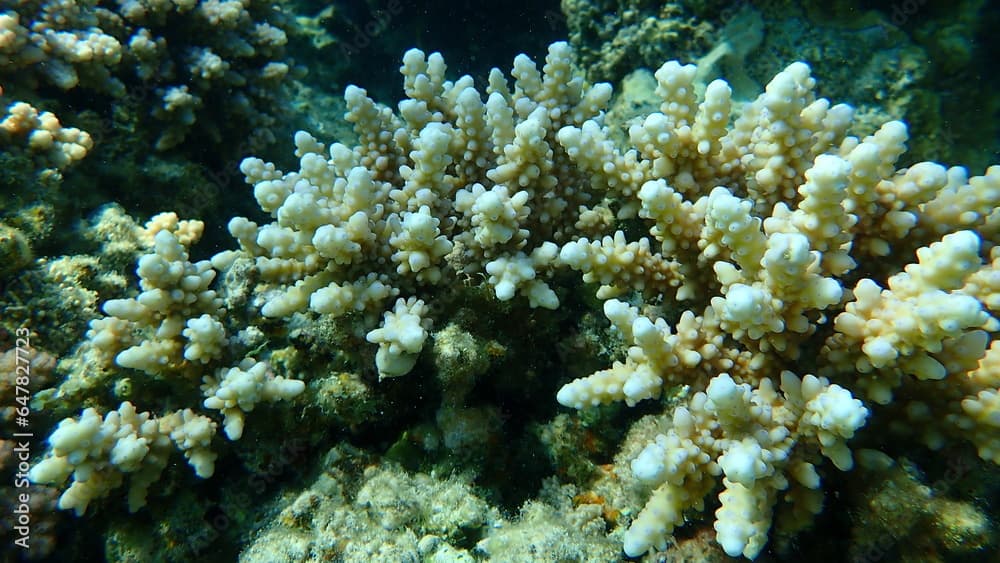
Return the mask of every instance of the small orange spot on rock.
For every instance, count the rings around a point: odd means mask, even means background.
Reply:
[[[586,491],[573,497],[574,504],[578,506],[582,504],[595,504],[604,505],[605,501],[603,497],[592,491]]]

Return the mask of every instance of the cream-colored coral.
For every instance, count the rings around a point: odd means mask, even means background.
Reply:
[[[817,490],[821,483],[814,466],[820,460],[799,445],[810,441],[841,470],[851,469],[852,457],[844,444],[864,423],[869,411],[845,389],[808,374],[801,379],[788,371],[781,373],[780,395],[768,378],[761,379],[757,387],[737,383],[725,372],[712,379],[704,392],[696,393],[685,405],[675,408],[670,431],[657,436],[631,463],[636,478],[654,488],[650,501],[625,533],[625,553],[637,557],[653,546],[663,549],[674,527],[683,523],[683,512],[690,507],[700,508],[720,476],[724,487],[716,515],[717,540],[729,555],[755,558],[766,543],[772,509],[779,492],[791,487]]]
[[[996,329],[997,321],[985,311],[981,302],[958,291],[969,277],[981,268],[979,235],[972,231],[959,231],[917,251],[918,262],[906,266],[904,271],[889,278],[887,289],[882,289],[875,281],[866,278],[859,281],[853,291],[854,299],[836,319],[835,326],[838,332],[827,344],[828,354],[845,369],[844,362],[854,358],[854,368],[864,374],[893,367],[919,379],[942,379],[947,373],[944,365],[931,355],[941,351],[945,339],[958,337],[970,330],[980,328]],[[889,403],[895,378],[864,378],[863,383],[870,398],[882,404]],[[984,352],[969,350],[978,358]]]
[[[48,439],[50,450],[44,459],[32,467],[28,476],[35,483],[62,484],[72,475],[73,481],[60,497],[59,508],[73,511],[80,517],[93,500],[105,497],[113,490],[121,486],[125,477],[129,476],[128,507],[132,513],[145,505],[148,489],[156,482],[167,465],[173,448],[181,450],[199,477],[206,478],[213,475],[215,456],[208,448],[217,426],[214,422],[189,410],[175,412],[158,419],[147,412],[138,413],[132,403],[126,402],[103,417],[93,408],[84,409],[79,418],[69,418],[62,421]]]
[[[661,108],[630,128],[631,147],[615,147],[607,125],[596,119],[560,130],[558,138],[572,161],[594,177],[593,184],[616,198],[619,218],[637,214],[659,245],[660,262],[674,261],[672,289],[647,290],[663,276],[658,269],[625,261],[638,250],[656,251],[642,234],[631,240],[623,234],[603,252],[582,253],[587,238],[562,244],[563,263],[584,272],[584,281],[600,283],[599,298],[642,294],[643,309],[612,299],[605,303],[605,314],[624,337],[628,349],[623,361],[562,386],[556,399],[575,409],[620,400],[630,405],[688,388],[696,393],[720,382],[721,372],[749,393],[768,388],[759,374],[781,369],[794,359],[827,378],[815,404],[785,392],[799,420],[790,427],[818,444],[821,452],[843,470],[851,465],[845,442],[869,414],[848,388],[878,403],[890,403],[895,387],[911,386],[908,413],[932,425],[934,409],[947,414],[948,425],[925,431],[925,443],[940,448],[946,435],[972,439],[986,459],[995,457],[995,431],[989,422],[1000,405],[991,386],[962,384],[985,353],[987,334],[1000,326],[989,314],[995,304],[995,266],[980,257],[998,243],[989,208],[997,195],[994,169],[971,180],[963,171],[923,162],[897,171],[907,138],[906,125],[892,121],[865,139],[846,136],[853,110],[817,97],[807,64],[790,64],[729,126],[728,88],[721,82],[710,85],[700,105],[693,89],[694,68],[668,62],[657,72]],[[716,515],[717,538],[728,553],[754,557],[762,549],[781,482],[758,486],[757,478],[775,476],[763,456],[774,436],[760,433],[737,438],[735,447],[701,458],[678,439],[643,453],[637,461],[643,469],[662,456],[674,461],[680,476],[657,489],[626,537],[626,551],[633,556],[664,544],[686,508],[697,507],[721,470],[725,475],[721,509]],[[786,469],[811,491],[819,486],[816,470],[793,464]],[[803,515],[819,509],[811,492],[795,509]],[[708,409],[704,425],[727,427],[720,412]],[[811,337],[833,318],[833,334],[818,343]],[[873,280],[899,266],[903,272],[888,276],[887,290]],[[852,290],[843,283],[849,276],[861,277]],[[802,351],[821,349],[818,356],[802,358]],[[677,311],[673,301],[682,298],[687,308]],[[790,446],[789,456],[809,455]]]
[[[180,370],[190,362],[204,363],[221,358],[228,341],[224,327],[219,320],[222,311],[221,300],[210,287],[217,274],[208,261],[193,263],[188,260],[187,244],[181,243],[181,236],[191,244],[201,235],[201,223],[180,221],[173,214],[158,216],[148,223],[144,233],[154,233],[151,252],[140,257],[136,271],[143,291],[136,298],[108,300],[102,307],[107,317],[93,320],[87,335],[91,345],[110,355],[114,354],[117,365],[156,374]]]
[[[353,312],[374,313],[385,310],[388,300],[426,290],[443,290],[457,274],[485,277],[501,301],[524,295],[531,306],[557,308],[559,299],[546,280],[557,266],[558,246],[550,239],[569,240],[575,237],[577,217],[592,216],[584,175],[571,172],[571,161],[555,136],[560,127],[580,124],[608,103],[609,85],[586,86],[571,74],[571,52],[565,43],[552,44],[542,70],[524,55],[514,60],[513,87],[499,70],[491,74],[486,100],[469,77],[446,81],[443,57],[413,49],[404,54],[401,70],[407,99],[400,103],[398,113],[369,99],[365,91],[353,86],[346,88],[347,120],[352,123],[360,143],[352,147],[337,142],[328,147],[303,131],[295,135],[299,170],[285,173],[258,159],[248,158],[240,166],[259,204],[275,221],[261,226],[239,217],[229,224],[244,253],[253,258],[264,283],[262,313],[276,319],[304,311],[337,316]]]
[[[56,116],[50,112],[42,112],[26,102],[14,102],[8,106],[4,119],[0,123],[0,145],[10,150],[22,150],[36,159],[44,167],[61,170],[84,158],[93,145],[93,140],[87,132],[71,127],[64,127]]]
[[[686,311],[673,331],[663,318],[653,320],[639,313],[638,309],[612,298],[604,303],[605,314],[623,335],[629,347],[626,362],[615,362],[612,367],[564,385],[557,394],[559,404],[577,409],[618,401],[633,405],[642,400],[659,397],[665,387],[683,382],[679,376],[683,371],[695,369],[704,359],[708,365],[730,369],[736,366],[734,359],[722,357],[722,337],[700,329],[706,320]]]
[[[627,242],[623,231],[618,231],[612,236],[606,236],[599,240],[590,241],[586,237],[566,244],[560,250],[559,258],[561,262],[583,273],[584,282],[602,284],[597,293],[599,298],[617,297],[631,290],[637,290],[652,294],[665,294],[676,293],[676,298],[680,300],[690,296],[691,288],[680,287],[684,279],[680,264],[652,251],[647,237],[634,242]]]
[[[530,235],[527,229],[521,227],[521,223],[525,222],[530,212],[526,204],[530,196],[524,189],[512,194],[506,185],[498,185],[487,191],[483,185],[477,183],[455,193],[455,209],[464,214],[464,218],[469,224],[470,229],[458,237],[466,246],[479,246],[484,253],[488,249],[515,241],[513,247],[518,248],[524,244]]]
[[[203,102],[223,91],[235,103],[225,104],[218,117],[248,122],[255,142],[272,136],[281,88],[280,80],[292,71],[282,51],[288,39],[282,25],[281,8],[258,0],[123,0],[107,6],[94,2],[56,1],[20,2],[15,9],[0,10],[0,68],[9,86],[36,92],[43,83],[68,91],[79,89],[120,98],[130,95],[145,98],[147,88],[161,97],[162,104],[151,112],[161,131],[155,146],[162,151],[178,146],[196,126],[207,128],[217,125],[217,116],[207,116]],[[179,37],[170,30],[183,27],[186,33]],[[134,74],[142,83],[124,79]]]
[[[252,358],[245,358],[238,366],[219,370],[218,376],[207,376],[203,378],[202,392],[206,398],[203,404],[205,408],[221,411],[224,417],[224,431],[230,440],[239,440],[243,434],[246,414],[252,411],[258,403],[289,400],[302,393],[305,388],[304,382],[273,375],[267,362],[259,362]]]
[[[438,262],[452,250],[452,244],[439,230],[440,219],[431,216],[429,207],[425,205],[414,212],[404,211],[401,215],[401,220],[391,223],[392,234],[389,239],[389,244],[394,250],[391,259],[397,263],[397,273],[404,275],[414,273],[418,281],[426,280],[433,283],[441,278],[440,269],[430,265]]]
[[[539,272],[545,272],[555,265],[558,249],[554,243],[544,243],[527,255],[520,251],[509,257],[505,256],[486,262],[485,271],[489,276],[488,281],[495,289],[497,299],[504,301],[511,300],[517,291],[527,298],[530,306],[554,309],[559,305],[558,297],[547,283],[538,278]]]
[[[669,61],[656,72],[659,109],[630,125],[627,147],[617,146],[603,110],[612,93],[607,85],[588,85],[572,71],[570,47],[556,42],[541,70],[526,55],[515,58],[511,81],[495,69],[483,95],[468,76],[449,81],[442,56],[409,50],[401,68],[406,96],[396,111],[350,86],[344,96],[358,143],[325,145],[303,131],[295,136],[298,169],[286,173],[258,159],[246,159],[241,167],[270,223],[262,225],[237,217],[229,229],[261,278],[254,300],[269,319],[351,315],[379,348],[375,361],[382,378],[409,372],[424,342],[431,299],[480,282],[502,302],[522,296],[533,306],[557,308],[564,288],[554,286],[557,269],[582,271],[584,283],[595,285],[606,315],[628,348],[611,366],[565,384],[556,396],[561,404],[578,409],[620,400],[628,404],[687,394],[690,398],[665,416],[674,424],[635,458],[634,474],[655,492],[625,536],[629,556],[664,546],[687,509],[703,509],[703,498],[721,482],[724,488],[715,524],[718,541],[729,554],[755,557],[764,548],[775,505],[788,499],[803,526],[822,507],[818,464],[823,456],[844,471],[853,465],[848,440],[902,386],[907,386],[907,416],[946,419],[938,432],[925,431],[924,441],[935,448],[954,435],[973,440],[985,457],[995,457],[995,390],[976,367],[996,329],[995,264],[982,258],[997,245],[997,167],[978,177],[930,163],[896,168],[908,142],[906,125],[890,121],[867,137],[848,136],[854,110],[818,97],[808,64],[795,62],[774,77],[761,95],[734,112],[731,87],[719,79],[698,95],[696,68]],[[780,387],[762,374],[781,374]]]
[[[75,88],[84,80],[98,89],[115,94],[122,94],[124,87],[120,80],[112,78],[108,69],[120,64],[123,53],[122,45],[117,39],[100,28],[95,14],[87,7],[52,5],[33,14],[31,5],[24,10],[0,12],[0,49],[4,54],[0,69],[19,71],[28,77],[37,72],[48,82],[64,90]],[[31,20],[21,21],[22,17]]]
[[[975,445],[981,458],[1000,464],[1000,413],[1000,359],[1000,343],[994,340],[974,371],[968,373],[966,385],[968,394],[961,401],[961,412],[952,417],[949,422],[955,425],[960,433]]]
[[[188,247],[200,240],[205,228],[204,221],[196,220],[181,220],[175,212],[164,212],[153,216],[145,224],[140,235],[141,240],[149,247],[153,246],[155,237],[160,231],[167,230],[174,234],[181,245]]]
[[[412,297],[405,300],[401,298],[397,300],[393,310],[385,312],[382,326],[369,332],[366,336],[367,341],[380,345],[376,354],[376,364],[380,379],[401,376],[411,371],[427,337],[427,332],[430,327],[430,319],[426,317],[428,310],[425,302]]]

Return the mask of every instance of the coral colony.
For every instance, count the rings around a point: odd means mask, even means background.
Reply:
[[[372,101],[361,87],[348,87],[344,96],[357,142],[325,144],[303,130],[293,137],[299,169],[286,172],[258,158],[245,158],[240,168],[269,223],[234,217],[227,226],[240,247],[194,263],[188,251],[205,226],[167,213],[154,218],[140,234],[147,250],[137,263],[140,292],[133,298],[106,300],[77,355],[201,391],[186,408],[140,413],[129,401],[103,415],[92,407],[61,422],[49,438],[49,452],[29,473],[35,483],[65,484],[58,506],[83,515],[94,500],[126,485],[129,510],[140,509],[177,449],[201,478],[212,477],[219,424],[228,440],[239,440],[260,403],[296,401],[306,382],[273,373],[266,348],[250,351],[256,326],[231,327],[221,285],[252,276],[245,305],[265,323],[341,317],[371,345],[380,379],[408,377],[440,320],[434,304],[464,284],[487,284],[498,301],[521,300],[536,308],[558,309],[569,291],[596,291],[605,315],[626,344],[627,353],[604,369],[565,384],[553,399],[574,410],[620,401],[631,405],[663,399],[664,411],[656,430],[642,435],[629,466],[618,470],[647,491],[646,507],[624,506],[622,546],[629,557],[666,547],[687,512],[703,510],[716,490],[715,539],[727,554],[754,559],[766,545],[775,510],[792,510],[800,528],[822,510],[824,465],[848,472],[856,463],[850,439],[896,405],[888,416],[911,416],[914,428],[935,421],[920,438],[933,449],[958,440],[972,443],[984,459],[1000,464],[1000,348],[991,341],[1000,307],[999,166],[971,179],[963,168],[923,162],[899,168],[908,134],[902,122],[889,122],[867,137],[848,136],[854,110],[819,97],[807,64],[792,63],[739,111],[725,80],[697,86],[695,66],[666,61],[655,73],[660,108],[630,124],[627,148],[613,143],[603,117],[613,92],[609,84],[588,84],[573,70],[569,44],[553,43],[541,69],[526,55],[517,56],[509,77],[494,69],[483,92],[466,76],[448,81],[443,57],[413,49],[403,55],[404,98],[395,109]],[[89,137],[30,107],[15,106],[2,125],[59,168],[84,156]],[[85,396],[96,382],[63,382],[59,396]],[[207,52],[198,62],[210,74],[215,66]],[[576,271],[587,285],[568,282]]]

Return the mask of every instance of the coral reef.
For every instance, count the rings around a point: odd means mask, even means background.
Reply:
[[[666,60],[677,57],[691,57],[708,52],[714,44],[716,27],[708,16],[712,13],[707,2],[684,2],[644,3],[631,0],[562,0],[561,7],[566,19],[569,40],[578,54],[580,64],[592,81],[618,81],[637,67],[642,66],[652,68]]]
[[[333,557],[346,562],[369,561],[375,556],[395,560],[520,562],[526,559],[617,561],[619,546],[605,536],[601,507],[592,503],[574,503],[574,487],[548,481],[537,499],[526,504],[515,520],[504,518],[496,507],[477,495],[465,477],[410,474],[392,463],[362,469],[346,458],[358,453],[336,448],[324,456],[328,461],[321,475],[306,486],[302,492],[284,502],[278,517],[241,553],[240,561],[318,561]]]
[[[164,532],[151,540],[134,522],[109,521],[101,537],[106,551],[119,558],[196,556],[217,537],[244,547],[240,560],[616,560],[628,557],[760,557],[768,545],[782,553],[823,514],[823,503],[847,503],[826,491],[844,489],[852,502],[934,504],[907,523],[885,511],[874,516],[879,532],[935,535],[925,544],[955,555],[964,543],[993,546],[996,526],[970,503],[928,494],[904,468],[912,454],[956,447],[979,455],[984,473],[1000,462],[1000,346],[992,339],[1000,327],[1000,165],[973,176],[965,168],[906,160],[908,125],[891,120],[869,131],[851,106],[821,98],[809,64],[794,62],[772,76],[761,94],[743,103],[735,97],[753,88],[747,76],[711,80],[762,41],[754,13],[745,12],[743,31],[697,65],[669,61],[634,81],[648,84],[622,136],[609,113],[614,89],[583,78],[568,42],[553,42],[542,65],[520,54],[508,76],[495,68],[481,85],[468,75],[449,79],[443,55],[411,49],[402,58],[403,101],[385,106],[354,85],[343,96],[353,135],[326,143],[304,130],[294,134],[295,166],[248,156],[239,166],[259,211],[233,205],[228,230],[238,247],[206,256],[194,246],[213,225],[163,212],[141,226],[112,206],[90,225],[94,254],[39,260],[4,300],[45,303],[52,313],[17,312],[56,338],[58,380],[32,391],[36,416],[53,430],[29,474],[33,482],[62,488],[57,507],[83,515],[124,503],[132,513],[145,507]],[[52,68],[27,71],[22,79],[116,94],[114,35],[32,31],[9,13],[4,20],[18,66],[28,68],[28,45],[51,45]],[[121,23],[193,14],[238,36],[252,27],[266,45],[278,46],[276,28],[255,25],[253,2],[122,3]],[[208,82],[232,78],[232,64],[205,49],[187,52],[191,75]],[[54,140],[36,165],[58,168],[84,145],[81,131],[55,145],[56,129],[38,127]],[[850,488],[841,473],[854,470],[884,476],[885,489]],[[137,32],[128,48],[149,48],[151,64],[163,65],[156,36]],[[183,124],[187,92],[170,91]],[[9,254],[31,256],[11,230]],[[179,452],[194,472],[170,468]],[[279,515],[255,533],[263,514]]]
[[[10,277],[0,300],[7,314],[0,322],[7,331],[14,333],[18,327],[28,325],[40,334],[44,334],[47,348],[60,355],[76,345],[91,320],[99,316],[99,306],[108,299],[123,295],[130,283],[129,270],[141,254],[149,247],[150,241],[142,228],[118,206],[112,204],[98,210],[83,230],[83,237],[92,248],[90,253],[56,257],[43,257],[36,259],[32,266]],[[19,262],[12,257],[11,265]]]
[[[156,216],[133,234],[151,250],[139,258],[136,270],[143,291],[133,298],[106,300],[102,307],[107,316],[91,320],[86,342],[69,361],[76,365],[82,358],[84,369],[47,393],[36,396],[35,406],[44,406],[46,401],[66,403],[112,384],[118,396],[132,396],[131,385],[91,373],[93,365],[140,371],[150,378],[189,378],[222,359],[231,346],[220,318],[224,300],[209,288],[217,274],[208,261],[189,262],[187,247],[200,239],[204,225],[197,221],[181,221],[171,212]],[[129,476],[128,507],[133,512],[145,505],[148,488],[159,479],[174,448],[181,451],[200,478],[212,476],[216,454],[209,448],[218,423],[188,408],[161,415],[139,411],[126,400],[103,417],[95,408],[85,408],[78,418],[65,418],[48,438],[49,452],[44,459],[33,467],[28,477],[35,483],[62,485],[72,474],[73,482],[60,497],[59,507],[83,515],[92,500],[106,496]],[[244,415],[259,403],[291,399],[303,392],[304,382],[273,375],[267,363],[245,356],[236,367],[219,369],[218,374],[202,376],[203,408],[221,411],[225,436],[236,441],[244,434]]]
[[[220,198],[236,176],[232,164],[251,150],[263,150],[286,131],[290,118],[291,94],[303,72],[285,51],[289,35],[297,32],[294,21],[279,3],[236,0],[99,2],[32,0],[0,6],[0,101],[4,106],[0,142],[0,221],[20,232],[34,254],[88,253],[67,226],[106,203],[117,202],[133,212],[149,216],[166,207],[190,216],[212,219],[221,207]]]
[[[149,117],[159,122],[161,133],[155,145],[162,150],[178,145],[197,125],[202,130],[218,136],[227,121],[242,120],[260,136],[275,122],[266,107],[274,101],[275,85],[290,72],[290,65],[280,57],[287,38],[278,17],[266,4],[240,1],[178,1],[124,2],[112,10],[91,2],[48,3],[39,1],[25,2],[0,14],[0,51],[5,55],[0,71],[5,87],[14,91],[30,91],[52,86],[65,91],[83,89],[117,98],[154,96],[161,101]],[[240,103],[223,103],[222,91],[227,91],[226,98]],[[234,88],[240,93],[232,98]]]
[[[369,561],[375,558],[404,561],[420,559],[474,561],[467,549],[454,545],[461,543],[464,530],[478,529],[490,525],[500,517],[497,511],[476,495],[468,483],[457,477],[445,479],[423,474],[410,475],[398,467],[388,464],[364,471],[357,489],[354,476],[337,467],[330,468],[286,507],[274,522],[273,527],[264,531],[241,555],[240,561],[316,561],[332,557],[345,561]]]
[[[626,554],[637,555],[665,543],[686,509],[702,507],[719,474],[725,475],[716,524],[719,541],[729,554],[755,558],[765,544],[778,491],[803,515],[820,511],[818,453],[845,471],[854,465],[845,444],[865,422],[870,412],[848,389],[860,390],[876,404],[889,403],[893,389],[927,380],[957,379],[976,367],[998,322],[988,313],[993,293],[972,281],[996,276],[982,257],[992,247],[1000,168],[970,180],[963,170],[925,162],[896,171],[908,135],[902,122],[889,122],[865,139],[847,136],[854,110],[814,96],[815,81],[804,63],[791,64],[730,124],[732,89],[720,79],[709,84],[699,100],[697,67],[668,61],[655,74],[662,106],[629,129],[630,151],[613,146],[599,115],[611,92],[601,83],[588,89],[569,75],[569,47],[556,43],[541,74],[527,58],[515,60],[513,89],[494,71],[486,101],[465,78],[446,82],[442,58],[410,50],[402,67],[408,97],[397,115],[350,87],[345,96],[361,145],[325,147],[303,132],[295,136],[301,170],[288,174],[253,158],[242,165],[260,206],[278,221],[262,227],[240,218],[229,229],[272,286],[258,289],[264,316],[281,318],[302,311],[337,316],[378,307],[397,294],[427,295],[452,272],[483,273],[501,302],[519,294],[533,306],[556,308],[560,300],[545,280],[559,267],[581,271],[584,282],[600,284],[597,297],[643,296],[643,309],[612,298],[604,311],[630,346],[626,361],[564,386],[557,400],[575,408],[621,400],[631,405],[659,396],[665,387],[684,384],[696,390],[684,406],[672,410],[673,427],[644,449],[631,466],[637,477],[657,489],[625,535]],[[990,376],[971,388],[955,421],[988,458],[995,430],[982,413],[993,412]],[[917,254],[882,286],[864,275],[863,265],[890,255]],[[651,236],[630,241],[622,230],[609,234],[612,216],[644,219]],[[382,376],[409,372],[412,357],[403,361],[383,343],[376,363]],[[423,304],[411,296],[386,315],[385,327],[395,326],[401,308]],[[388,327],[369,332],[369,341],[385,342]],[[419,316],[409,312],[416,341],[422,341]],[[803,348],[822,352],[803,363]],[[952,409],[945,399],[932,408]]]

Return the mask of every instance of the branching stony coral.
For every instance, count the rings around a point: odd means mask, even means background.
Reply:
[[[200,477],[207,478],[213,474],[216,455],[207,449],[217,427],[213,421],[188,409],[157,418],[146,412],[138,413],[131,403],[125,402],[115,411],[110,412],[103,419],[93,408],[84,410],[80,417],[63,420],[49,438],[50,454],[30,470],[29,477],[35,483],[63,484],[72,474],[73,482],[60,497],[59,507],[83,515],[92,500],[105,496],[112,490],[121,486],[125,476],[130,477],[128,505],[131,512],[145,505],[148,488],[157,481],[168,462],[172,445],[183,452],[189,463]]]
[[[671,430],[646,447],[631,466],[636,477],[654,487],[652,498],[625,534],[625,552],[636,556],[654,547],[662,549],[687,508],[701,509],[720,475],[724,489],[715,524],[719,542],[728,554],[755,558],[765,544],[778,491],[786,490],[799,515],[820,510],[816,450],[842,470],[853,465],[845,443],[864,423],[870,412],[848,389],[859,391],[877,403],[889,403],[894,388],[947,380],[956,391],[913,411],[953,413],[926,441],[941,448],[943,433],[973,441],[984,458],[994,460],[998,427],[984,418],[995,393],[995,376],[969,378],[994,363],[984,358],[991,333],[997,330],[995,292],[974,281],[996,278],[995,263],[984,263],[982,255],[996,252],[1000,166],[969,180],[964,170],[925,162],[897,171],[894,164],[905,150],[906,128],[893,121],[866,139],[845,136],[851,109],[815,98],[807,66],[796,62],[774,79],[728,128],[729,89],[723,81],[712,82],[700,103],[694,96],[694,68],[667,62],[656,74],[664,105],[628,132],[635,148],[623,154],[607,140],[607,130],[595,121],[559,132],[573,159],[593,173],[597,185],[640,200],[639,216],[654,222],[649,232],[679,264],[676,298],[691,304],[678,318],[670,300],[648,302],[645,314],[618,301],[608,301],[604,311],[630,344],[626,361],[564,386],[557,397],[562,404],[578,408],[622,399],[629,404],[659,396],[665,388],[684,384],[700,390],[674,412]],[[735,428],[713,405],[712,395],[744,397],[729,403],[745,422]],[[790,423],[778,419],[803,413],[799,387],[812,389],[811,414]],[[844,385],[784,370],[785,366],[816,371]],[[886,290],[876,280],[894,263],[904,271],[889,277]],[[773,394],[771,379],[779,373],[784,397]],[[563,255],[577,253],[573,243],[563,246]],[[802,362],[802,349],[820,353]],[[852,290],[842,282],[859,278]],[[916,262],[896,262],[889,254]],[[836,314],[831,333],[827,319]]]
[[[72,127],[64,127],[56,116],[50,112],[40,112],[33,106],[25,102],[12,102],[7,108],[4,118],[0,123],[0,146],[14,154],[24,153],[37,162],[39,168],[55,172],[61,170],[82,159],[93,146],[93,141],[88,133]],[[3,93],[0,88],[0,100]]]
[[[817,466],[825,456],[844,471],[853,465],[846,443],[874,415],[851,391],[881,404],[890,400],[892,388],[967,374],[983,356],[996,322],[983,305],[994,303],[994,268],[980,259],[996,243],[1000,167],[970,180],[962,169],[924,163],[896,170],[907,137],[905,124],[892,121],[867,138],[848,136],[853,109],[816,97],[808,65],[792,63],[731,121],[733,102],[729,85],[717,79],[696,96],[696,67],[668,61],[655,73],[662,107],[629,128],[630,149],[614,146],[601,111],[611,95],[607,85],[586,86],[571,70],[567,45],[553,44],[542,73],[525,56],[515,60],[513,90],[498,70],[491,74],[485,102],[467,77],[447,82],[441,57],[410,50],[401,69],[407,96],[397,114],[350,87],[345,95],[360,144],[324,146],[302,132],[296,138],[301,170],[285,174],[254,158],[242,164],[260,205],[277,220],[263,227],[238,218],[229,227],[270,285],[258,299],[266,316],[283,317],[302,311],[337,315],[375,308],[398,293],[432,297],[456,273],[486,272],[499,300],[525,295],[533,306],[556,307],[559,299],[545,278],[557,267],[579,270],[601,299],[635,296],[643,307],[611,299],[604,312],[630,345],[625,361],[564,386],[557,400],[576,409],[613,401],[637,402],[659,397],[667,387],[688,386],[695,393],[673,413],[673,431],[657,438],[632,465],[637,477],[655,487],[651,501],[624,536],[630,556],[664,545],[686,509],[699,509],[723,476],[716,530],[727,553],[754,558],[765,544],[779,490],[805,515],[821,510]],[[982,414],[994,403],[988,376],[955,401],[933,406],[953,412],[956,432],[991,453],[997,429]],[[632,240],[614,227],[614,218],[642,220],[651,235]],[[893,266],[904,271],[879,285]],[[369,338],[383,344],[383,328]]]
[[[222,298],[210,287],[217,273],[208,261],[189,262],[188,247],[201,237],[204,225],[199,221],[181,221],[173,212],[154,216],[136,235],[150,250],[139,258],[136,270],[142,291],[135,298],[107,300],[102,307],[107,316],[93,320],[86,339],[75,352],[85,367],[83,376],[73,373],[52,394],[73,400],[113,384],[116,395],[128,369],[144,373],[143,382],[158,379],[169,382],[178,399],[197,391],[197,381],[202,381],[203,408],[222,412],[225,435],[232,441],[242,438],[245,416],[260,403],[293,399],[304,391],[304,382],[273,375],[267,363],[245,357],[235,368],[219,368],[220,362],[235,351],[222,323]],[[128,400],[102,417],[96,408],[85,408],[78,417],[64,418],[48,438],[49,450],[28,475],[33,482],[61,485],[72,476],[72,482],[60,497],[59,507],[83,515],[92,501],[106,496],[129,479],[128,508],[133,512],[145,505],[147,489],[159,479],[174,449],[181,451],[201,479],[213,475],[216,453],[210,448],[218,423],[188,407],[159,415],[154,412],[139,412]],[[106,370],[116,382],[96,374]]]
[[[443,57],[412,50],[405,54],[401,70],[408,99],[400,103],[398,114],[368,98],[362,89],[352,86],[346,90],[347,117],[361,142],[353,148],[337,142],[328,148],[303,131],[294,137],[301,169],[286,173],[256,158],[245,159],[241,167],[261,208],[276,220],[263,226],[239,217],[230,222],[230,232],[240,241],[241,253],[253,257],[262,280],[268,284],[258,296],[265,317],[280,318],[303,312],[335,316],[366,312],[372,324],[390,300],[404,294],[411,298],[449,289],[458,274],[486,274],[501,301],[523,294],[533,307],[557,308],[559,299],[545,279],[558,264],[558,244],[600,227],[602,214],[584,205],[592,200],[584,178],[555,139],[556,130],[598,114],[611,94],[607,84],[586,88],[581,78],[573,76],[569,46],[560,42],[551,47],[542,72],[524,55],[515,60],[512,85],[497,69],[490,76],[486,100],[467,75],[453,82],[446,80]],[[422,346],[424,325],[411,321],[397,330],[375,329],[368,339],[380,343],[379,370],[383,376],[404,374],[413,364],[402,359],[417,354]],[[222,267],[237,254],[217,256],[216,263]],[[408,315],[425,316],[422,304]],[[400,296],[395,309],[409,301]]]
[[[304,131],[294,136],[299,170],[285,172],[255,157],[240,166],[270,224],[235,217],[228,226],[241,248],[214,256],[211,267],[220,270],[251,260],[259,278],[252,305],[274,323],[353,315],[365,327],[381,377],[403,376],[413,368],[425,341],[435,298],[455,291],[455,280],[479,273],[500,301],[524,297],[532,307],[557,308],[562,295],[579,287],[558,285],[555,270],[578,271],[604,301],[604,313],[629,346],[623,359],[589,376],[567,383],[555,397],[563,405],[579,409],[620,400],[631,406],[686,388],[681,404],[664,413],[663,431],[646,439],[628,470],[652,491],[646,507],[633,518],[622,540],[629,556],[664,547],[688,510],[701,511],[721,486],[714,528],[725,552],[754,559],[764,548],[775,512],[789,507],[801,524],[822,508],[822,462],[847,471],[854,462],[847,442],[866,425],[882,424],[883,403],[909,401],[913,408],[899,409],[936,425],[919,436],[931,448],[953,439],[971,441],[985,459],[1000,459],[996,347],[990,344],[996,329],[1000,166],[970,179],[964,169],[924,163],[897,170],[907,137],[905,124],[890,121],[868,137],[849,136],[853,110],[817,97],[808,65],[793,62],[732,120],[734,101],[725,81],[713,81],[698,97],[695,67],[668,61],[655,74],[662,106],[628,129],[630,148],[613,144],[603,111],[612,94],[609,85],[588,85],[572,70],[570,47],[556,42],[541,70],[523,54],[515,60],[511,81],[495,69],[483,94],[468,76],[447,81],[441,55],[409,50],[402,64],[406,97],[394,112],[352,85],[344,94],[359,143],[325,145]],[[245,410],[225,412],[238,403],[238,389],[224,390],[226,380],[257,381],[249,367],[205,380],[206,408],[221,409],[236,436]],[[200,316],[187,320],[188,337],[212,331]],[[275,396],[293,395],[298,384],[272,384]],[[202,345],[192,360],[212,355],[213,348]]]
[[[150,115],[158,122],[157,148],[163,150],[178,146],[196,125],[221,138],[222,123],[215,122],[210,111],[230,118],[237,117],[253,126],[252,136],[270,141],[271,129],[276,123],[272,112],[280,81],[290,73],[290,61],[283,53],[287,38],[279,8],[270,3],[236,0],[124,0],[120,2],[48,2],[29,0],[0,8],[0,74],[9,88],[35,92],[43,85],[69,91],[78,88],[136,102],[152,94],[157,98]]]

